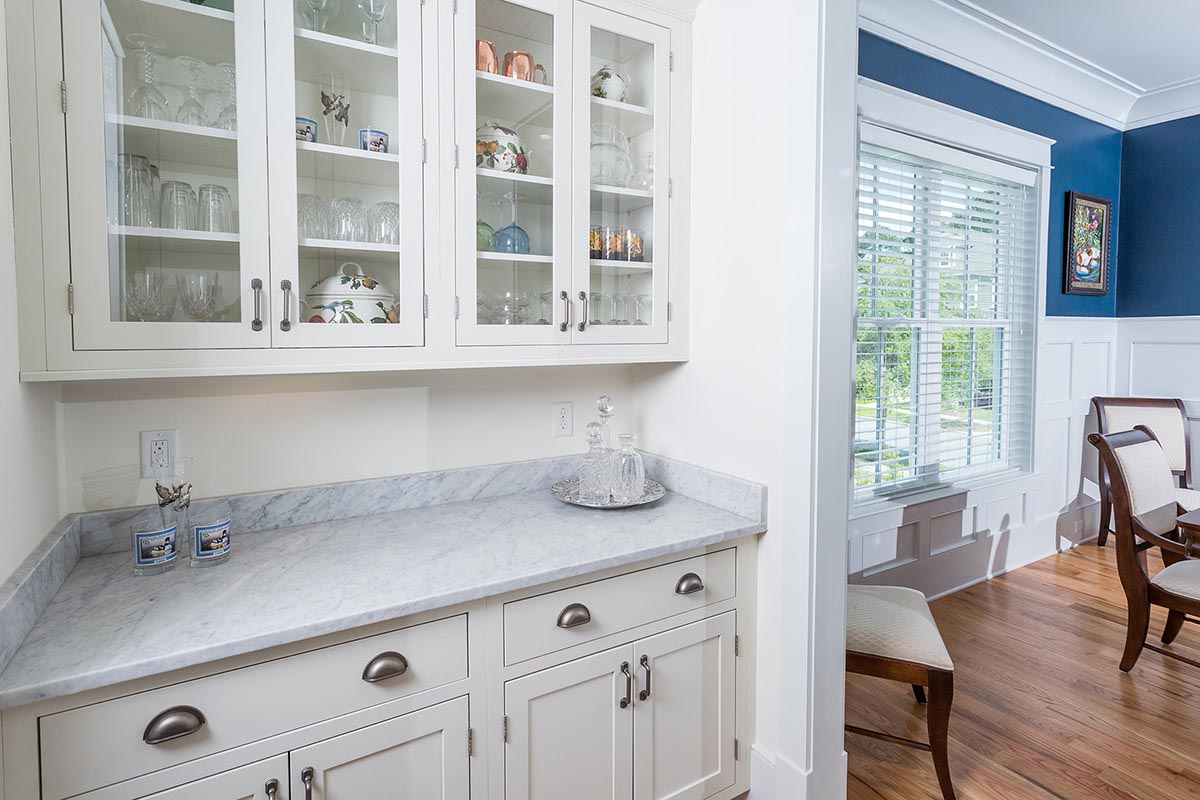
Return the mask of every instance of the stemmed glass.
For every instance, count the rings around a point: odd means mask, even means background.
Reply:
[[[526,196],[512,191],[506,192],[503,196],[510,201],[511,209],[511,224],[496,232],[495,236],[496,242],[496,251],[514,254],[528,254],[532,251],[529,236],[517,223],[516,218],[517,214],[516,210],[518,201]]]
[[[202,126],[210,126],[204,106],[198,101],[198,84],[202,70],[208,66],[206,62],[190,56],[180,56],[175,59],[184,69],[189,79],[189,96],[180,106],[176,114],[176,122],[183,124]]]
[[[167,99],[158,87],[153,84],[154,54],[162,50],[163,46],[161,41],[151,35],[134,33],[127,36],[126,40],[136,52],[141,53],[141,70],[142,84],[134,89],[129,96],[130,115],[158,121],[170,121],[171,115]]]
[[[221,129],[232,131],[237,131],[236,66],[231,63],[216,64],[216,68],[226,81],[226,92],[227,102],[225,106],[219,113],[215,126]]]
[[[363,22],[363,36],[365,41],[371,44],[378,44],[379,25],[386,13],[389,4],[388,0],[359,0],[358,7],[368,19],[371,25],[370,33],[368,35],[367,22]]]
[[[319,32],[323,31],[325,25],[322,21],[321,16],[321,12],[328,6],[328,0],[307,0],[307,3],[312,12],[312,30]]]

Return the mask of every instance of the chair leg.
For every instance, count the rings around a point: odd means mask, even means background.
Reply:
[[[912,687],[916,701],[920,704],[927,704],[927,699],[924,687],[918,684],[913,684]]]
[[[953,672],[930,669],[929,674],[929,703],[927,715],[931,752],[938,780],[944,800],[956,800],[948,762],[948,729],[953,699]]]
[[[1111,511],[1112,507],[1109,498],[1106,496],[1101,498],[1100,521],[1097,542],[1097,546],[1102,547],[1106,546],[1107,539],[1109,534],[1109,528],[1111,520]]]
[[[1127,637],[1120,665],[1120,669],[1125,672],[1130,672],[1135,665],[1144,646],[1148,630],[1150,618],[1150,609],[1148,597],[1127,597],[1128,609]]]
[[[1178,635],[1184,624],[1186,616],[1184,612],[1175,610],[1170,610],[1162,634],[1161,640],[1164,645],[1168,645],[1172,643]]]

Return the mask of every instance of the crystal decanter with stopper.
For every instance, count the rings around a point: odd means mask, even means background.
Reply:
[[[579,502],[589,504],[604,504],[609,501],[608,476],[608,466],[611,452],[602,446],[602,425],[594,421],[588,423],[585,430],[589,448],[581,459],[578,478],[579,482],[578,491]]]
[[[619,435],[620,449],[614,456],[614,478],[611,494],[614,503],[623,504],[632,504],[641,499],[645,491],[645,471],[642,457],[634,448],[635,434],[627,433]]]

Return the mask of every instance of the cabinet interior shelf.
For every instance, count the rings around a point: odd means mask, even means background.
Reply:
[[[477,70],[476,113],[483,120],[494,120],[515,127],[523,127],[527,125],[549,128],[553,127],[553,87],[530,81],[520,80]]]
[[[172,251],[201,254],[231,255],[236,254],[240,237],[238,233],[228,233],[117,225],[113,225],[108,227],[110,235],[123,237],[125,244],[141,248],[148,247]]]
[[[340,72],[352,76],[351,95],[363,92],[396,98],[398,82],[397,50],[302,28],[295,28],[295,74],[297,80],[318,85],[325,76],[323,72],[332,62]],[[325,120],[321,119],[321,135],[326,136]],[[357,135],[357,126],[346,135]]]
[[[119,152],[145,156],[152,162],[161,166],[161,162],[173,162],[227,170],[237,168],[237,133],[233,131],[113,114],[105,116],[107,123],[119,126]]]
[[[192,55],[214,63],[233,60],[235,13],[177,0],[107,0],[105,4],[116,30],[123,32],[138,32],[148,34],[160,40],[174,53]]]
[[[339,251],[347,251],[369,253],[400,253],[400,245],[396,245],[364,242],[355,242],[336,240],[300,238],[299,243],[300,248]]]
[[[301,178],[396,188],[399,181],[399,155],[395,153],[377,153],[349,147],[297,141],[297,171]]]
[[[628,137],[632,138],[653,129],[654,125],[654,117],[653,112],[650,108],[596,97],[591,97],[592,116],[593,122],[612,122]]]
[[[553,263],[553,256],[526,254],[521,254],[487,251],[477,251],[477,258],[481,260],[490,260],[508,262],[535,263],[543,263],[548,264]]]
[[[653,205],[654,200],[652,191],[634,189],[596,184],[591,184],[591,207],[593,211],[610,211],[618,213],[622,213],[640,209]]]
[[[610,270],[616,272],[644,272],[653,270],[653,263],[649,261],[636,262],[598,259],[591,259],[589,262],[590,266],[594,268]]]
[[[531,203],[541,205],[552,204],[554,179],[545,177],[504,172],[485,168],[476,168],[478,186],[481,190],[498,194],[509,191],[517,192],[523,196],[517,204]]]

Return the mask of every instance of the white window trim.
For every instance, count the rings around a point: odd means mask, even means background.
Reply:
[[[981,156],[1037,172],[1038,236],[1036,244],[1035,317],[1032,351],[1033,355],[1034,395],[1030,421],[1030,469],[1001,472],[974,480],[968,479],[949,485],[939,485],[890,498],[875,498],[852,504],[852,517],[875,512],[882,506],[912,506],[943,496],[964,492],[1027,477],[1033,474],[1037,460],[1038,420],[1042,389],[1038,379],[1038,354],[1041,326],[1045,318],[1045,298],[1048,264],[1051,149],[1056,140],[1030,132],[860,76],[858,83],[857,99],[859,120],[883,129],[895,131],[962,151],[966,159]]]

